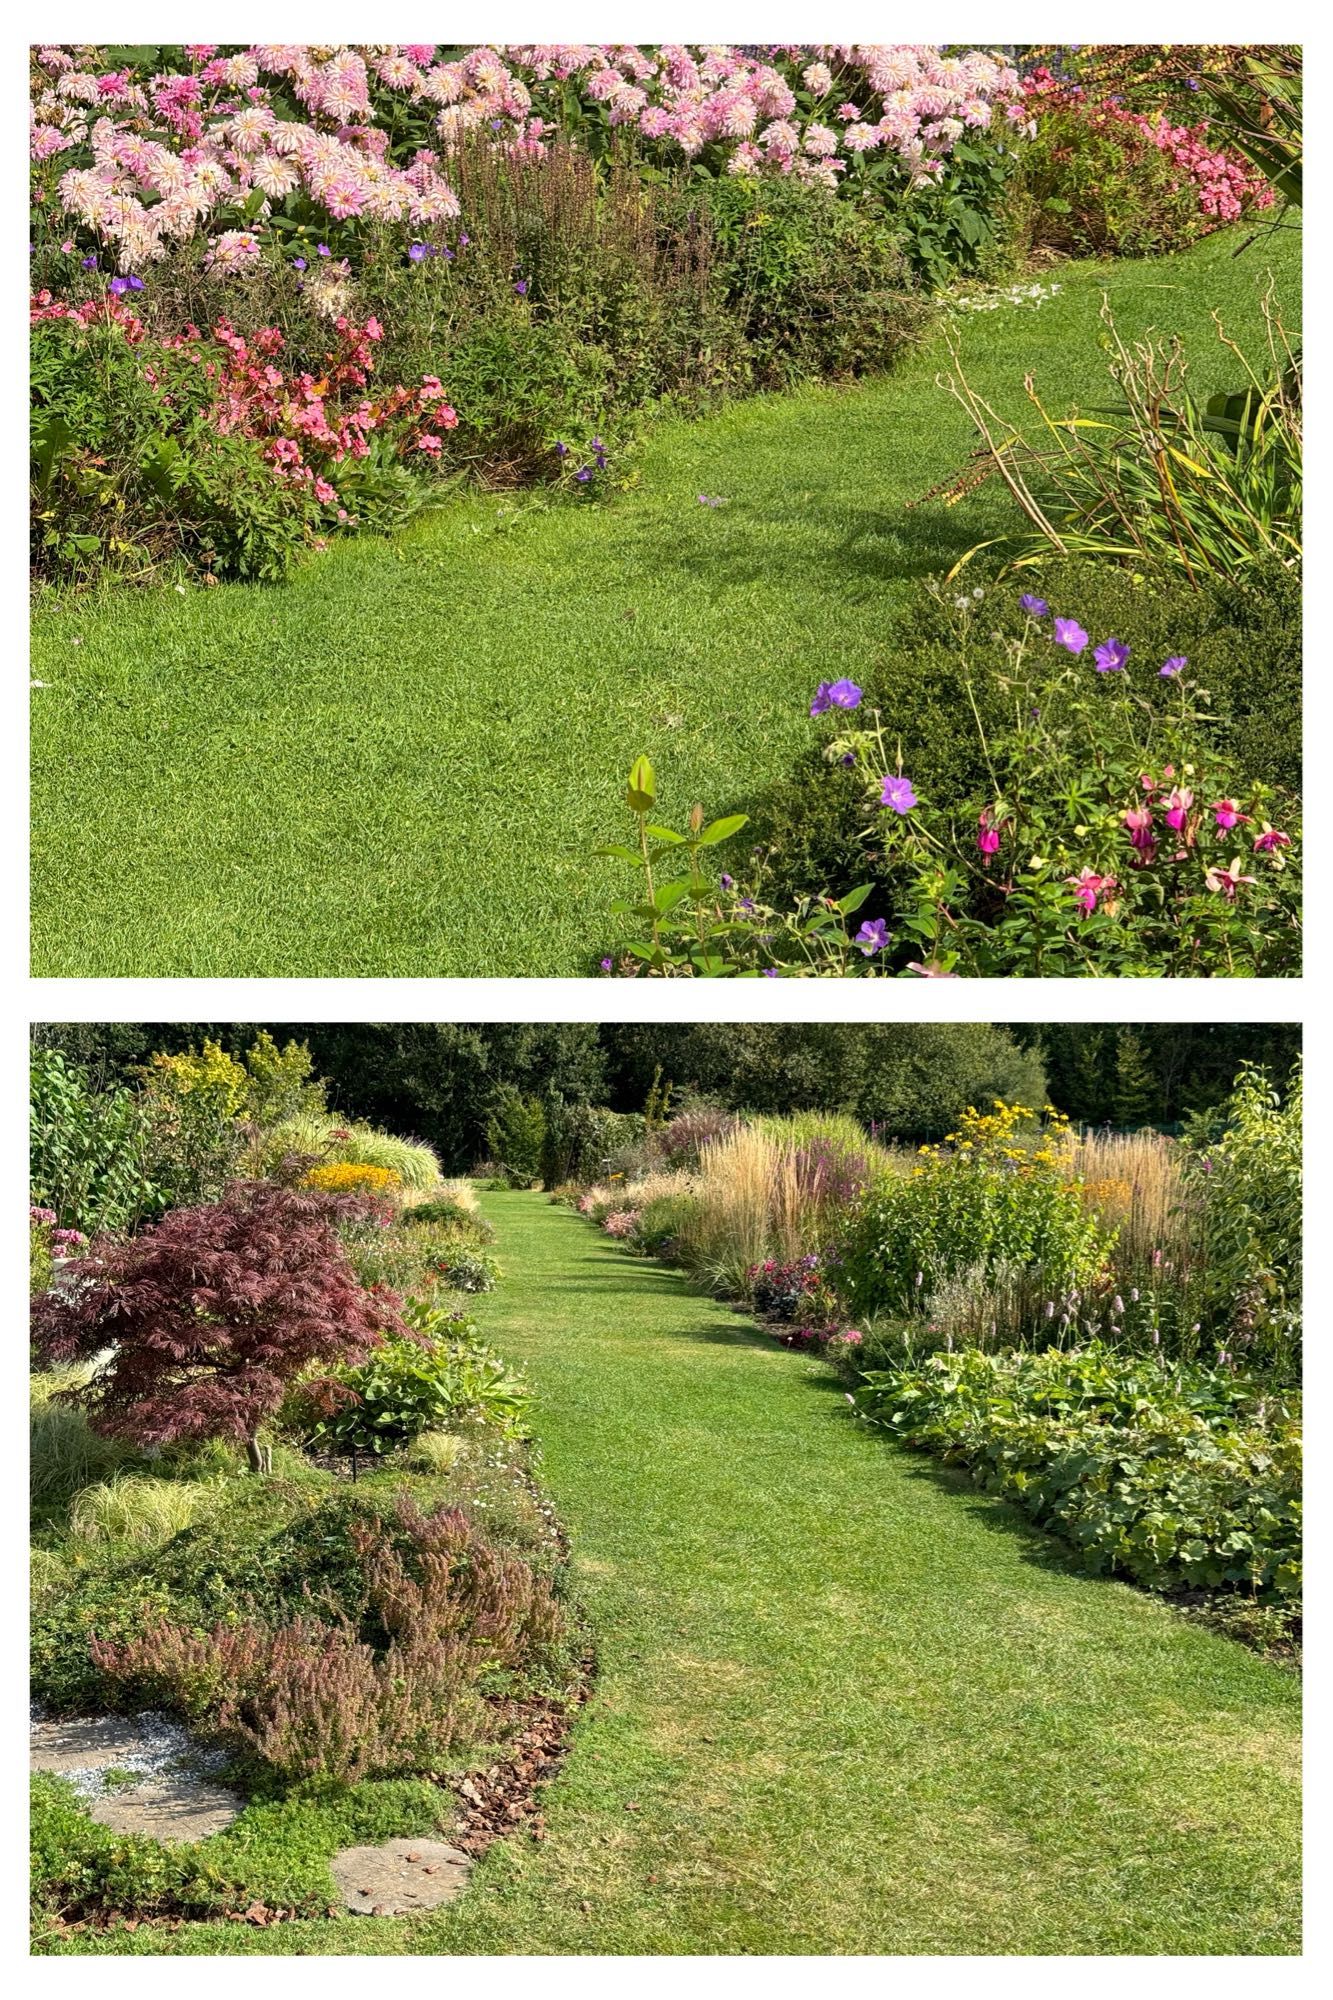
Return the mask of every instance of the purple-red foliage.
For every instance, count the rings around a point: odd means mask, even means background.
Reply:
[[[312,1363],[362,1359],[390,1331],[405,1332],[393,1293],[366,1290],[357,1279],[333,1225],[353,1212],[347,1200],[263,1183],[235,1183],[215,1203],[172,1211],[160,1223],[123,1243],[101,1238],[33,1308],[33,1337],[40,1359],[49,1366],[114,1350],[89,1390],[72,1392],[88,1405],[90,1422],[101,1433],[155,1446],[219,1436],[247,1443],[280,1404],[289,1381]]]

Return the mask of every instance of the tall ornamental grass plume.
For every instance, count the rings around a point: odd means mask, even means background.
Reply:
[[[245,1444],[255,1470],[268,1469],[259,1429],[278,1409],[289,1381],[313,1365],[364,1358],[390,1332],[406,1333],[393,1294],[368,1292],[358,1281],[335,1225],[357,1207],[353,1199],[253,1183],[234,1183],[217,1203],[171,1211],[160,1223],[124,1243],[100,1238],[58,1286],[33,1303],[33,1336],[39,1357],[47,1366],[111,1352],[91,1382],[67,1393],[86,1408],[95,1431],[148,1447],[219,1436]]]
[[[1081,1187],[1085,1205],[1107,1229],[1116,1231],[1116,1268],[1136,1268],[1150,1262],[1155,1251],[1184,1263],[1201,1255],[1201,1201],[1187,1188],[1183,1151],[1178,1141],[1150,1129],[1129,1133],[1087,1132],[1068,1148],[1064,1157],[1069,1178]]]

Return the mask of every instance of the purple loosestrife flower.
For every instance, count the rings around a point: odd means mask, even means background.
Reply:
[[[919,802],[914,792],[911,780],[901,775],[888,776],[884,779],[880,803],[891,808],[900,815],[904,815],[913,809]]]
[[[1188,666],[1188,660],[1186,656],[1173,656],[1166,660],[1159,670],[1159,677],[1171,678],[1181,673]]]
[[[1075,620],[1056,617],[1053,630],[1055,642],[1077,656],[1087,647],[1089,635]]]
[[[1131,654],[1131,648],[1123,642],[1113,637],[1097,646],[1094,652],[1095,669],[1100,673],[1112,672],[1122,670]]]
[[[1020,607],[1030,616],[1037,619],[1045,618],[1049,612],[1049,606],[1047,601],[1037,596],[1025,593],[1019,599]]]
[[[862,689],[849,679],[843,678],[831,683],[821,681],[810,707],[810,715],[815,717],[834,707],[851,710],[859,706],[862,698]]]
[[[890,941],[890,934],[885,920],[863,921],[854,941],[861,949],[864,955],[869,957],[878,951],[886,948]]]

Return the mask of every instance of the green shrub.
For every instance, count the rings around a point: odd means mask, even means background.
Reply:
[[[647,1255],[660,1258],[669,1257],[675,1242],[697,1212],[698,1202],[691,1194],[659,1196],[649,1201],[638,1213],[633,1234],[633,1244]]]
[[[1044,1130],[1033,1130],[1031,1115],[1021,1107],[997,1104],[993,1115],[967,1111],[945,1148],[922,1148],[911,1173],[881,1179],[869,1188],[847,1223],[837,1275],[838,1291],[853,1316],[881,1313],[903,1316],[925,1315],[932,1298],[947,1282],[1016,1268],[1033,1275],[1033,1304],[1038,1312],[1092,1282],[1103,1266],[1111,1242],[1085,1210],[1077,1184],[1067,1177],[1062,1164],[1064,1128],[1057,1118]]]
[[[1299,1067],[1281,1098],[1264,1071],[1246,1063],[1230,1097],[1218,1112],[1202,1118],[1186,1156],[1188,1186],[1203,1203],[1207,1288],[1213,1303],[1227,1314],[1227,1340],[1236,1360],[1247,1366],[1263,1366],[1287,1380],[1299,1379],[1302,1301],[1303,1181],[1302,1159],[1303,1093]]]
[[[507,1435],[521,1435],[527,1398],[526,1386],[479,1340],[475,1323],[461,1315],[418,1307],[409,1313],[419,1331],[418,1339],[390,1338],[363,1364],[338,1369],[296,1389],[284,1409],[283,1422],[317,1448],[375,1457],[409,1444],[422,1433],[481,1419]]]
[[[178,1913],[201,1919],[237,1905],[236,1879],[212,1864],[205,1852],[189,1844],[165,1845],[144,1836],[120,1834],[92,1820],[69,1782],[47,1773],[34,1773],[31,1782],[31,1877],[33,1898],[38,1910],[58,1911],[65,1920],[105,1912],[148,1917]]]
[[[134,1092],[120,1086],[98,1091],[85,1073],[55,1049],[40,1046],[32,1051],[30,1066],[30,1182],[32,1202],[54,1209],[62,1223],[89,1231],[128,1229],[140,1220],[160,1212],[164,1193],[151,1173],[152,1149],[144,1107]]]
[[[546,1125],[544,1106],[539,1098],[525,1095],[513,1086],[505,1085],[496,1092],[486,1129],[486,1143],[492,1158],[513,1186],[527,1186],[540,1176]]]
[[[1198,239],[1214,223],[1200,208],[1197,188],[1153,141],[1128,121],[1108,117],[1102,107],[1091,105],[1042,108],[1035,135],[1021,151],[1021,186],[1031,206],[1031,230],[1035,244],[1072,256],[1149,256],[1180,248]]]
[[[1232,1374],[1121,1354],[1095,1344],[1078,1351],[1052,1349],[1030,1354],[938,1353],[916,1368],[869,1372],[857,1397],[858,1412],[903,1442],[967,1468],[977,1483],[1011,1500],[1075,1548],[1089,1571],[1120,1573],[1152,1588],[1199,1588],[1240,1593],[1294,1609],[1300,1592],[1301,1448],[1297,1409]]]

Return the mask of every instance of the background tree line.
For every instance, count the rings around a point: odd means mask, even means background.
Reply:
[[[1169,1125],[1224,1098],[1242,1061],[1260,1062],[1282,1083],[1300,1048],[1300,1028],[1289,1024],[988,1024],[198,1023],[39,1024],[33,1035],[106,1081],[125,1080],[154,1052],[194,1048],[206,1035],[234,1054],[245,1050],[263,1025],[280,1041],[306,1041],[337,1109],[433,1144],[450,1172],[467,1168],[485,1153],[488,1118],[506,1091],[641,1112],[654,1086],[671,1085],[673,1103],[700,1097],[731,1109],[770,1112],[815,1109],[845,1111],[904,1139],[927,1141],[944,1135],[965,1105],[997,1097],[1038,1104],[1048,1099],[1077,1122],[1122,1126]]]

